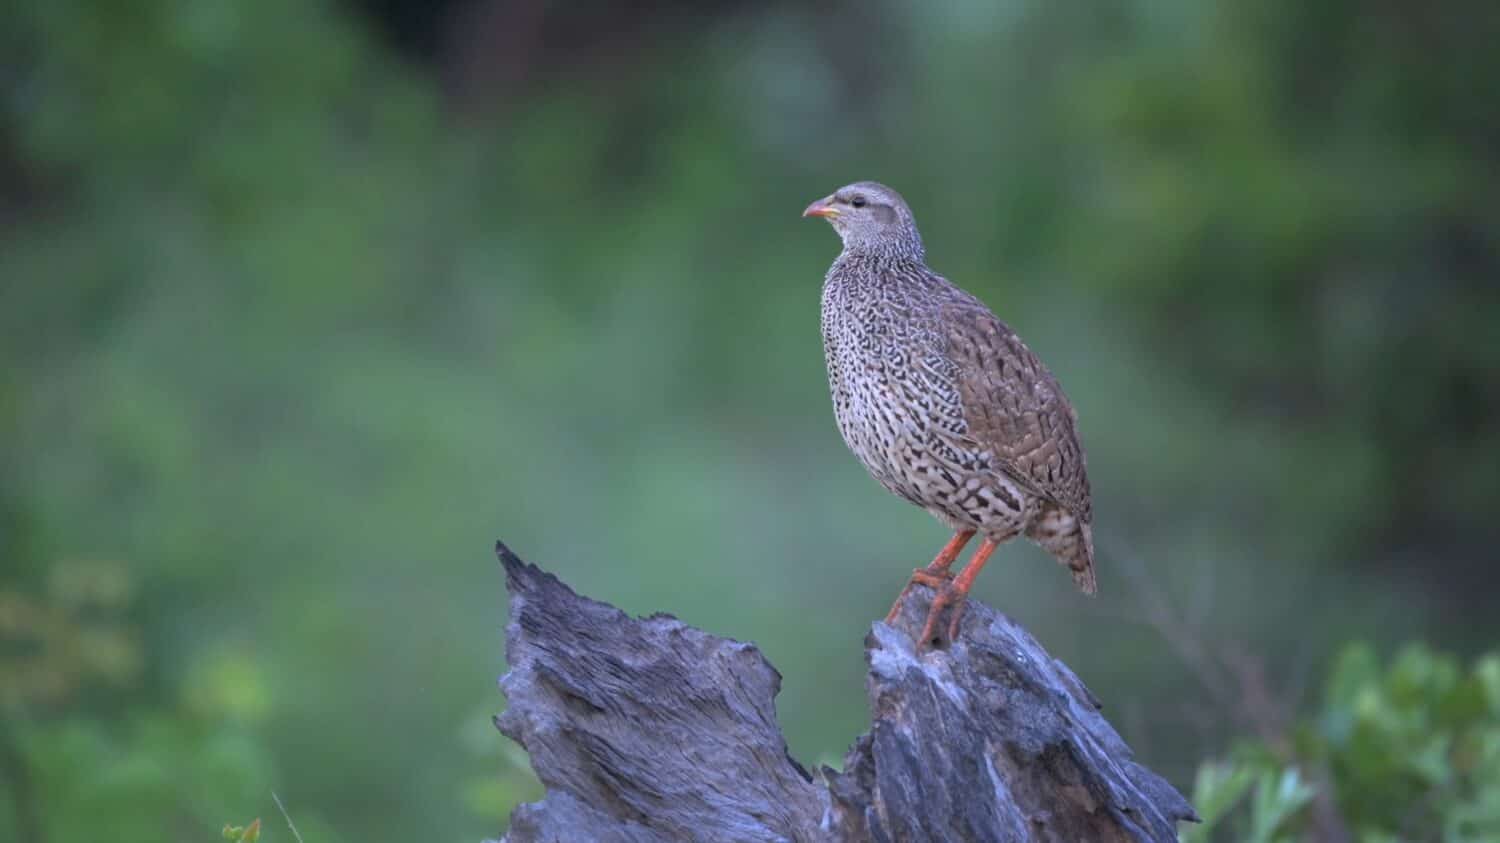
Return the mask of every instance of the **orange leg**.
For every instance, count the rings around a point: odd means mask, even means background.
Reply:
[[[966,599],[974,581],[999,543],[987,537],[976,551],[969,563],[951,584],[945,583],[934,597],[921,637],[918,642],[919,649],[933,641],[933,633],[944,608],[952,606],[947,638],[950,643],[956,638]]]
[[[915,584],[922,583],[938,589],[947,584],[952,577],[949,568],[975,533],[975,529],[957,531],[927,567],[914,570],[911,577],[891,608],[886,618],[887,625],[893,623],[897,616],[902,602]]]

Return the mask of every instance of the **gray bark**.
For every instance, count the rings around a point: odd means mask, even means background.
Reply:
[[[1175,822],[1196,819],[1191,807],[1166,781],[1138,763],[1078,678],[1009,618],[975,601],[967,608],[958,640],[949,648],[917,655],[907,630],[918,628],[933,592],[913,588],[894,628],[878,621],[865,641],[872,726],[848,751],[842,774],[825,767],[815,777],[789,756],[773,707],[781,677],[753,645],[711,635],[663,614],[635,619],[608,605],[585,598],[498,544],[511,600],[506,652],[511,669],[499,682],[510,703],[496,726],[526,749],[547,796],[514,811],[505,843],[656,843],[666,841],[1176,841]]]

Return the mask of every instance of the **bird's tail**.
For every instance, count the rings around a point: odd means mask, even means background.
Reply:
[[[1094,551],[1091,524],[1082,523],[1077,534],[1075,555],[1062,561],[1069,569],[1075,583],[1085,594],[1092,595],[1097,592],[1097,582],[1094,565]]]
[[[1057,510],[1044,515],[1028,532],[1028,537],[1050,553],[1062,565],[1068,568],[1075,583],[1082,592],[1091,595],[1097,592],[1097,583],[1094,566],[1094,549],[1091,524]]]

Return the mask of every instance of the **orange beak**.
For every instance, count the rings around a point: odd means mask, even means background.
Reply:
[[[836,208],[832,206],[830,197],[814,202],[807,207],[802,214],[803,218],[811,217],[834,218],[838,216],[840,212]]]

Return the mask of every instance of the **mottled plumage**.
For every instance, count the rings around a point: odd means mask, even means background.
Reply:
[[[978,531],[995,546],[1021,534],[1037,542],[1066,566],[1085,593],[1095,591],[1089,487],[1073,409],[1052,374],[1012,330],[974,297],[927,267],[921,240],[908,207],[895,191],[870,181],[847,186],[809,207],[805,215],[827,217],[844,240],[844,249],[827,273],[822,294],[822,334],[835,415],[844,440],[875,479],[891,492],[929,511],[967,540],[966,531]],[[947,579],[946,548],[927,573]]]

